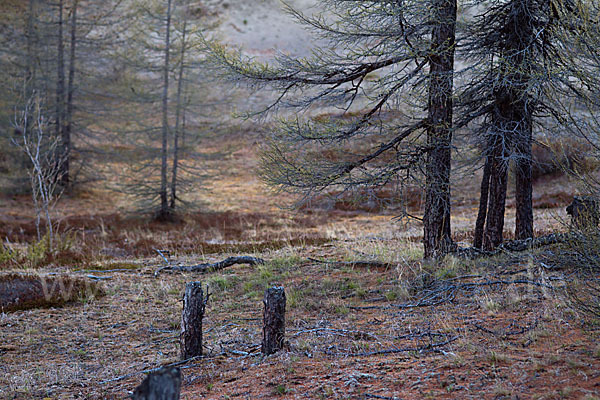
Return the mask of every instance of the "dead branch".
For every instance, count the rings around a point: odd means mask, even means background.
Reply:
[[[481,282],[471,282],[459,283],[449,280],[434,282],[427,288],[423,290],[424,295],[416,300],[415,302],[390,305],[386,306],[349,306],[350,309],[356,310],[385,309],[399,308],[403,309],[425,307],[431,307],[441,305],[453,301],[458,293],[463,292],[472,292],[481,287],[520,284],[530,285],[550,289],[555,289],[555,287],[542,282],[526,279],[515,279],[513,280],[488,280]]]
[[[372,267],[379,268],[389,268],[394,266],[397,264],[376,261],[360,260],[346,262],[344,261],[334,261],[320,260],[312,258],[308,258],[309,261],[324,264],[339,266],[357,267],[368,268]]]
[[[498,246],[495,250],[489,251],[483,250],[475,247],[457,248],[454,254],[459,257],[471,259],[475,259],[481,257],[489,257],[497,255],[504,252],[519,252],[554,244],[566,242],[570,236],[568,233],[554,233],[534,238],[530,238],[519,240],[508,241]]]
[[[473,327],[484,332],[500,338],[505,338],[526,333],[536,328],[538,324],[538,319],[536,319],[531,325],[522,327],[518,325],[513,321],[507,328],[499,330],[495,330],[489,329],[474,322],[470,323]],[[514,328],[515,327],[518,329],[511,329]]]
[[[248,265],[265,264],[264,260],[260,258],[249,256],[232,256],[234,257],[229,257],[224,260],[214,263],[203,263],[195,265],[173,265],[169,264],[160,268],[155,271],[154,275],[158,276],[160,272],[165,271],[196,272],[204,273],[205,272],[212,272],[220,270],[236,264],[250,264]]]
[[[402,353],[408,353],[412,352],[421,353],[436,351],[438,351],[438,348],[442,347],[457,340],[460,336],[453,336],[442,342],[436,343],[431,343],[423,346],[411,347],[397,348],[364,352],[352,353],[347,355],[354,357],[360,357],[378,355],[386,355]],[[334,354],[329,351],[325,351],[325,354]]]

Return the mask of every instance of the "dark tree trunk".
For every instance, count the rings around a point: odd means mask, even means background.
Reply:
[[[180,398],[181,378],[181,373],[179,368],[170,367],[166,367],[149,374],[144,380],[136,389],[133,395],[133,400],[177,400]]]
[[[76,41],[78,0],[74,0],[72,8],[70,36],[70,51],[69,70],[67,86],[67,98],[65,120],[62,129],[63,130],[62,137],[63,155],[61,177],[62,185],[67,188],[71,184],[70,167],[70,162],[72,146],[71,138],[72,134],[73,112],[73,100],[75,73],[76,53]]]
[[[33,53],[33,47],[37,40],[35,33],[35,0],[29,0],[28,5],[28,12],[26,26],[26,71],[25,75],[26,87],[24,95],[27,100],[31,94],[30,88],[33,87],[35,78],[35,57]]]
[[[200,282],[190,282],[186,285],[183,303],[183,307],[181,323],[180,345],[181,349],[181,359],[183,360],[202,355],[202,322],[204,315],[206,302]]]
[[[506,157],[506,153],[503,147],[497,147],[494,150],[490,168],[490,180],[487,219],[484,237],[483,247],[488,250],[495,248],[502,243],[503,239],[505,205],[508,179],[508,161]]]
[[[180,63],[178,77],[178,82],[176,100],[176,114],[175,131],[173,155],[172,174],[170,200],[170,206],[171,210],[175,210],[177,197],[177,193],[179,154],[179,139],[182,127],[180,123],[180,119],[182,108],[182,100],[183,82],[185,63],[186,47],[187,19],[183,22],[182,35],[182,40],[180,56]]]
[[[161,183],[159,195],[160,199],[160,208],[157,217],[160,220],[171,220],[173,216],[172,211],[169,206],[167,188],[168,188],[167,173],[168,151],[168,137],[169,133],[168,118],[168,99],[169,79],[170,57],[170,47],[171,13],[172,0],[168,0],[167,4],[166,27],[165,47],[163,73],[162,114],[162,135],[161,158]]]
[[[55,162],[58,167],[58,174],[57,179],[62,182],[62,174],[64,174],[65,162],[65,157],[67,149],[63,136],[64,132],[63,125],[64,121],[65,83],[65,78],[63,26],[64,25],[63,12],[64,4],[63,0],[59,0],[58,4],[57,39],[57,73],[55,115],[55,137],[61,140],[59,149],[56,153],[56,158]]]
[[[515,165],[516,212],[516,216],[515,239],[521,239],[532,238],[534,234],[533,229],[533,214],[532,197],[533,193],[532,174],[532,128],[526,115],[526,126],[518,139],[517,137],[516,150],[517,157]]]
[[[486,156],[486,160],[483,171],[483,175],[480,188],[480,198],[478,214],[475,227],[474,240],[473,246],[479,249],[483,249],[483,240],[484,230],[487,214],[489,192],[491,165],[490,158]]]
[[[500,33],[499,50],[498,66],[495,72],[493,111],[491,117],[492,125],[490,129],[492,135],[490,151],[493,155],[490,173],[490,184],[487,221],[483,246],[487,249],[494,248],[501,244],[503,239],[504,217],[508,175],[508,158],[515,159],[517,217],[515,234],[517,239],[533,237],[532,188],[531,167],[532,119],[534,104],[530,103],[529,84],[532,75],[531,43],[535,34],[533,28],[535,24],[532,20],[535,7],[532,0],[512,0],[507,6],[504,25]]]
[[[285,292],[283,287],[273,287],[266,290],[264,298],[263,331],[263,339],[261,347],[261,352],[266,355],[272,354],[282,349],[284,345],[285,335],[285,313],[286,299]]]
[[[432,32],[432,54],[429,59],[430,73],[428,108],[428,114],[429,124],[427,134],[427,138],[429,150],[426,163],[426,196],[424,218],[424,258],[439,258],[452,250],[451,227],[450,214],[451,210],[450,197],[451,148],[452,134],[452,107],[455,31],[457,7],[456,0],[433,0],[433,18],[437,22]]]

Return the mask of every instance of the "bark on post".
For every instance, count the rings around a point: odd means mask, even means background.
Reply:
[[[180,344],[181,350],[181,359],[183,360],[202,355],[202,320],[204,315],[206,302],[200,282],[188,282],[186,286],[183,302],[183,308],[181,324]]]
[[[285,311],[286,299],[285,292],[283,287],[273,287],[265,290],[264,303],[263,326],[263,339],[261,347],[261,352],[265,355],[272,354],[283,348],[285,336]]]
[[[133,395],[133,400],[179,400],[180,396],[181,380],[181,373],[179,368],[170,367],[166,367],[149,374],[144,380],[136,389]]]

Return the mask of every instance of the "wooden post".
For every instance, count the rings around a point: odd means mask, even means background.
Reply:
[[[181,380],[181,373],[179,368],[169,367],[164,367],[159,370],[149,374],[144,380],[136,389],[133,395],[133,400],[179,400],[180,396]]]
[[[207,297],[205,300],[200,282],[188,282],[186,286],[183,302],[183,308],[181,324],[180,344],[181,350],[181,359],[183,360],[202,355],[202,321],[204,314]]]
[[[286,299],[285,292],[283,287],[273,287],[266,290],[264,298],[263,331],[263,338],[261,350],[264,355],[272,354],[283,348],[285,336],[285,311]]]

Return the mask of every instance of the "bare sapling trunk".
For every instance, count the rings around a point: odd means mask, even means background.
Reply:
[[[133,395],[133,400],[178,400],[180,397],[181,379],[181,372],[179,368],[173,367],[164,367],[157,371],[150,373],[136,389]]]
[[[286,299],[285,292],[283,287],[273,287],[266,290],[263,302],[264,303],[263,324],[263,339],[261,347],[261,352],[265,355],[270,355],[280,350],[284,347],[285,333],[285,313]]]
[[[37,93],[33,93],[32,97],[28,99],[24,108],[20,114],[16,116],[14,124],[15,132],[19,134],[20,138],[15,138],[11,141],[23,151],[32,164],[29,173],[32,192],[32,198],[36,214],[36,228],[38,240],[42,237],[40,228],[42,217],[46,220],[46,236],[52,248],[54,235],[51,214],[51,209],[60,195],[56,178],[60,171],[62,158],[56,158],[58,151],[58,138],[52,138],[48,131],[49,125],[42,112],[41,98]]]
[[[184,360],[202,355],[202,321],[204,316],[206,303],[208,299],[208,295],[205,299],[202,288],[201,282],[190,282],[186,284],[183,302],[183,309],[181,323],[180,345],[181,349],[181,359]]]

